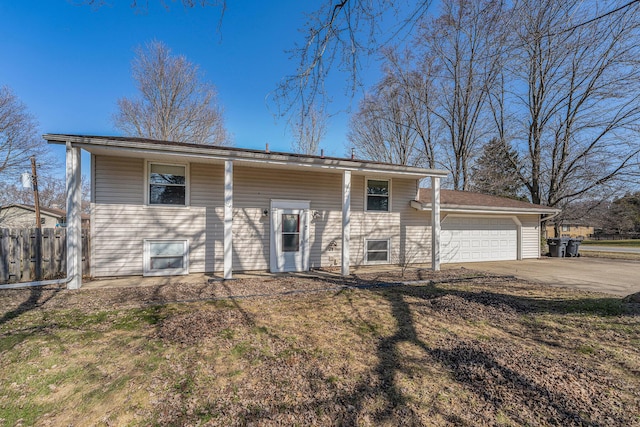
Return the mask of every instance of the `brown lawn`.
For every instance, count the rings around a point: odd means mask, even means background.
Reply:
[[[306,278],[264,278],[198,285],[65,291],[56,288],[0,291],[0,424],[10,425],[371,425],[495,425],[640,426],[640,305],[602,294],[590,294],[479,275],[464,269],[438,273],[410,270],[406,278],[424,281],[406,286],[372,286],[400,279],[393,272],[350,280]],[[222,298],[229,295],[273,294],[241,298]]]

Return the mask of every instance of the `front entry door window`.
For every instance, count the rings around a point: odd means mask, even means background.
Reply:
[[[300,214],[282,214],[282,248],[283,252],[298,252],[300,249]]]

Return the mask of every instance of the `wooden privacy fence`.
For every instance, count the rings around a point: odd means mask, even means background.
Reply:
[[[66,228],[26,229],[16,229],[0,228],[0,284],[7,283],[24,282],[62,278],[66,276]],[[88,274],[90,263],[90,235],[88,229],[82,229],[82,247],[83,273]]]

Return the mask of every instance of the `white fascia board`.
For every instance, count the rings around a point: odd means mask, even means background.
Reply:
[[[323,169],[341,171],[348,170],[358,173],[373,173],[389,175],[400,175],[416,178],[433,177],[446,177],[449,173],[443,170],[370,163],[331,158],[324,159],[311,157],[305,158],[283,154],[249,151],[230,151],[222,149],[193,147],[181,145],[164,145],[160,147],[156,144],[151,143],[114,140],[107,138],[84,137],[46,134],[43,138],[53,144],[64,144],[67,140],[74,146],[78,146],[90,152],[92,147],[129,152],[144,155],[154,154],[161,155],[172,155],[191,158],[199,158],[211,160],[231,160],[240,164],[245,163],[255,165],[262,164],[272,166]]]
[[[441,204],[441,211],[448,213],[464,213],[487,214],[556,214],[560,212],[560,210],[551,208],[547,209],[531,208],[492,207],[482,206],[473,206],[447,205]],[[426,203],[424,204],[414,200],[415,201],[411,201],[411,206],[415,209],[423,211],[431,211],[431,203]]]

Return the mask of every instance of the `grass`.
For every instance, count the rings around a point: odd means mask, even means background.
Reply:
[[[580,256],[584,257],[613,259],[637,261],[640,260],[640,253],[620,252],[612,252],[594,251],[590,250],[588,251],[580,251]]]
[[[38,309],[18,313],[0,325],[0,425],[247,425],[459,425],[598,425],[639,423],[640,406],[640,308],[616,298],[511,282],[499,283],[477,279],[466,283],[330,292],[275,299],[247,299],[230,304],[202,302],[104,310]],[[191,335],[172,334],[177,320],[191,329]]]
[[[582,244],[587,245],[609,246],[618,247],[640,247],[640,239],[628,239],[626,240],[586,240],[582,241]]]

